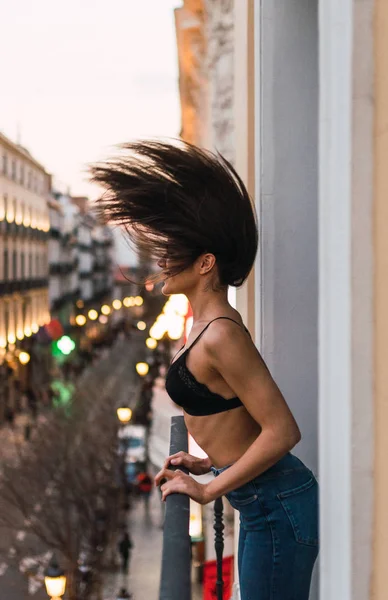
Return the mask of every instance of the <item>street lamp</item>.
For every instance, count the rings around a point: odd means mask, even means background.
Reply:
[[[158,343],[154,338],[150,337],[146,339],[146,342],[145,342],[148,348],[153,350],[154,349],[157,347]]]
[[[51,600],[59,600],[64,595],[66,586],[66,577],[64,572],[59,566],[56,559],[55,555],[53,555],[50,563],[45,572],[45,581],[46,591]]]
[[[139,375],[143,377],[147,375],[149,371],[149,367],[148,363],[144,362],[140,362],[136,364],[136,370]]]
[[[124,407],[121,407],[117,408],[117,414],[118,418],[123,425],[128,423],[131,420],[132,416],[132,412],[131,408],[122,406]]]
[[[23,365],[27,365],[30,360],[30,354],[28,353],[29,352],[21,351],[18,356],[19,362]]]

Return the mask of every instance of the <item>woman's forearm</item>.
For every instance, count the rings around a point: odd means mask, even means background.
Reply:
[[[279,460],[299,442],[300,436],[299,432],[286,436],[282,436],[270,430],[263,430],[256,440],[252,444],[239,460],[209,483],[205,487],[205,503],[209,502],[245,484],[265,471],[272,466]]]

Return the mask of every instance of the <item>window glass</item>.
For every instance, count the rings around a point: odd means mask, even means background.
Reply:
[[[18,276],[17,261],[17,253],[16,249],[13,250],[12,259],[12,280],[17,280]]]

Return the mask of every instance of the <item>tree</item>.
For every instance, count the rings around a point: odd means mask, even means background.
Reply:
[[[68,577],[68,596],[71,600],[82,597],[88,598],[91,592],[99,585],[105,552],[110,536],[117,528],[120,486],[119,461],[117,450],[117,426],[115,416],[109,403],[102,401],[93,407],[92,415],[87,402],[77,397],[69,414],[59,408],[46,423],[40,427],[33,440],[19,453],[16,462],[4,465],[0,488],[0,525],[13,529],[22,520],[29,525],[29,531],[48,548],[56,551],[62,558]],[[82,557],[89,567],[87,581],[79,568]]]

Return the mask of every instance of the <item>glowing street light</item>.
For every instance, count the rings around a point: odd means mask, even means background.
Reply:
[[[122,407],[117,408],[117,414],[118,418],[122,424],[126,424],[127,423],[131,420],[132,416],[132,412],[131,408],[124,406]]]
[[[66,577],[64,572],[59,566],[55,557],[53,556],[49,565],[45,572],[45,581],[46,591],[49,597],[53,600],[58,600],[64,595],[66,587]]]
[[[8,343],[11,344],[15,344],[16,340],[16,338],[15,334],[11,332],[11,333],[8,334]]]
[[[83,315],[80,314],[75,317],[75,321],[78,326],[81,326],[85,325],[87,318]]]
[[[145,330],[147,326],[145,322],[143,321],[139,321],[137,324],[137,328],[141,331],[144,331]]]
[[[157,340],[151,337],[149,337],[148,339],[147,337],[146,343],[147,347],[152,350],[156,348],[158,344]]]
[[[111,313],[111,309],[110,306],[105,304],[101,308],[101,312],[102,314],[107,316],[108,315]]]
[[[136,370],[139,375],[143,377],[147,375],[149,371],[149,367],[148,363],[144,362],[140,362],[136,364]]]
[[[114,301],[113,299],[112,305],[115,310],[119,310],[122,306],[122,304],[121,300],[117,299],[115,299]]]
[[[134,298],[134,302],[135,306],[142,306],[144,301],[142,297],[141,296],[137,296]]]
[[[23,365],[27,365],[30,360],[30,354],[28,353],[29,352],[21,351],[18,356],[19,362]]]
[[[96,320],[98,317],[98,313],[95,309],[91,309],[90,311],[89,309],[88,315],[89,319],[94,320]]]

